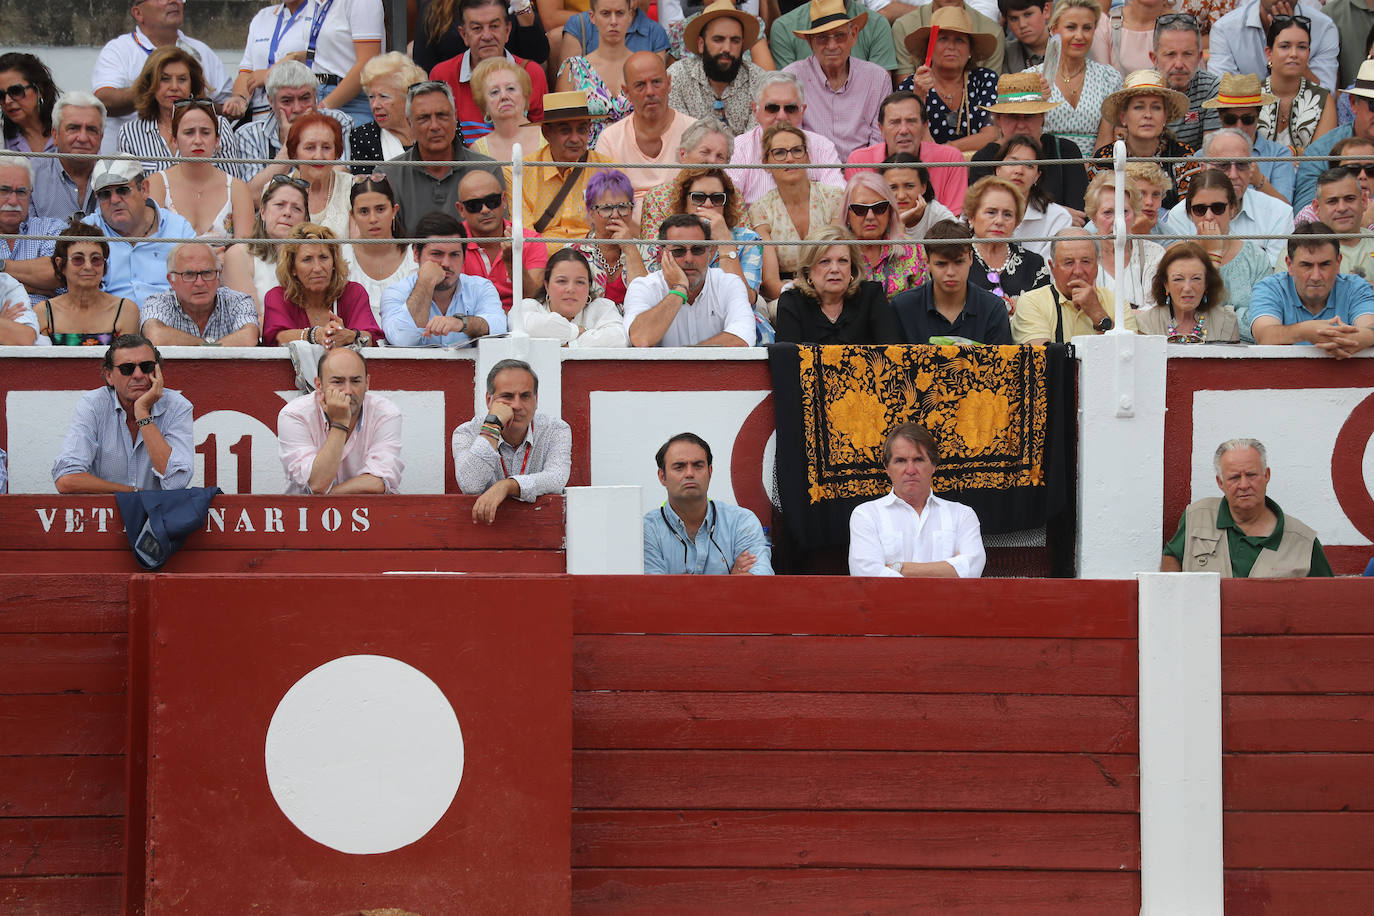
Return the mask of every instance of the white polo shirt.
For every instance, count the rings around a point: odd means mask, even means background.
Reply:
[[[682,306],[658,346],[663,347],[682,347],[695,345],[725,331],[738,337],[749,347],[756,341],[756,326],[745,285],[740,279],[717,268],[707,268],[702,289],[695,301]],[[632,280],[627,290],[624,303],[624,324],[627,336],[636,317],[654,307],[668,295],[669,287],[661,270]]]
[[[294,16],[279,2],[258,11],[250,22],[243,57],[239,66],[240,73],[266,69],[290,53],[306,50],[310,25],[313,21],[314,5],[307,0],[298,7]],[[263,88],[254,89],[249,102],[250,110],[255,112],[255,118],[266,116],[269,104]]]
[[[358,60],[353,41],[384,41],[384,12],[381,0],[332,0],[308,0],[312,7],[312,20],[317,20],[324,12],[324,21],[318,34],[312,71],[317,74],[330,74],[341,77],[345,76]]]

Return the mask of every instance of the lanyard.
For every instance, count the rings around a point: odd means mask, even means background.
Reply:
[[[131,36],[139,48],[144,51],[145,56],[151,55],[155,48],[151,46],[147,46],[143,45],[138,36],[138,29],[131,31]]]
[[[532,445],[527,448],[525,456],[520,469],[520,474],[523,476],[527,467],[532,449]],[[506,466],[504,459],[498,452],[498,458],[502,468],[503,478],[509,478],[511,477]]]
[[[315,51],[319,36],[327,16],[335,0],[326,0],[322,7],[317,10],[309,35],[306,63],[312,66],[315,56]]]
[[[301,11],[309,4],[302,2],[286,21],[283,29],[283,18],[286,12],[285,3],[280,7],[273,36],[269,47],[268,64],[269,68],[275,64],[280,40],[283,35],[289,33]]]

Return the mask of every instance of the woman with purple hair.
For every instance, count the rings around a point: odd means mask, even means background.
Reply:
[[[860,242],[865,271],[869,278],[882,284],[889,299],[924,282],[929,274],[922,244],[906,242],[906,234],[900,218],[896,199],[886,180],[876,172],[863,171],[857,173],[847,182],[840,212],[844,227],[853,238]]]
[[[635,243],[640,237],[640,227],[633,217],[634,189],[624,172],[613,169],[601,169],[588,180],[585,195],[585,204],[591,226],[588,239],[614,239],[609,243],[579,242],[571,246],[586,258],[592,269],[593,299],[608,298],[622,311],[627,286],[631,280],[645,275],[645,268],[640,251]]]

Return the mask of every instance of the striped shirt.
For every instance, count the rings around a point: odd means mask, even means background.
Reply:
[[[126,423],[125,411],[114,390],[108,386],[86,393],[79,402],[61,449],[52,466],[53,481],[68,474],[89,473],[109,482],[146,489],[184,489],[190,485],[194,466],[194,441],[191,403],[177,391],[166,389],[150,411],[155,425],[172,449],[164,473],[157,472],[147,451],[141,428],[132,439]]]
[[[158,171],[175,164],[174,156],[160,132],[156,121],[136,117],[120,127],[117,146],[119,152],[144,157],[143,168],[148,172]],[[214,155],[214,159],[233,158],[238,157],[238,146],[231,123],[221,115],[218,119],[219,137]],[[257,172],[256,167],[238,164],[217,164],[217,167],[236,177],[247,179]]]
[[[1203,135],[1221,128],[1218,109],[1202,109],[1202,103],[1216,97],[1219,89],[1220,75],[1205,69],[1198,69],[1194,73],[1186,89],[1190,107],[1183,117],[1166,125],[1180,142],[1199,150]]]
[[[274,158],[284,145],[280,138],[280,123],[274,110],[265,118],[251,122],[234,132],[239,154],[242,158],[265,160],[262,165],[244,165],[249,174],[243,176],[247,180],[258,173],[266,162]],[[354,124],[351,116],[340,110],[321,107],[317,111],[333,118],[341,125],[343,132],[343,149],[340,159],[349,159],[349,137]]]
[[[246,326],[259,324],[255,303],[251,296],[221,285],[216,291],[214,308],[203,333],[192,318],[184,311],[174,291],[157,292],[145,299],[140,309],[140,330],[150,320],[157,320],[169,328],[203,339],[208,342],[214,342]]]
[[[50,257],[55,251],[55,241],[45,241],[25,237],[13,240],[0,240],[0,258],[10,261],[22,261]],[[62,233],[68,225],[65,220],[29,217],[19,225],[17,232],[20,236],[39,235],[56,235]],[[47,298],[46,295],[28,292],[30,304],[35,305]]]

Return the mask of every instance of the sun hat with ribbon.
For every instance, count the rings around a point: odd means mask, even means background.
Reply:
[[[1120,111],[1130,99],[1145,95],[1156,95],[1163,99],[1168,110],[1166,120],[1171,122],[1182,118],[1189,109],[1189,100],[1185,94],[1169,88],[1163,75],[1157,71],[1148,69],[1134,71],[1125,78],[1123,88],[1107,96],[1102,103],[1101,115],[1110,124],[1118,124]]]
[[[1035,73],[1014,73],[1001,75],[998,80],[996,105],[980,106],[985,110],[993,113],[1012,114],[1041,114],[1057,108],[1064,103],[1048,101],[1042,93],[1040,82],[1041,77]]]
[[[856,17],[849,17],[844,0],[811,0],[809,12],[810,18],[810,29],[792,31],[794,35],[804,40],[808,37],[832,30],[838,26],[855,23],[861,30],[868,20],[868,12],[862,12]]]
[[[1359,96],[1368,99],[1374,99],[1374,60],[1367,60],[1362,63],[1358,72],[1356,81],[1350,89],[1345,90],[1347,94]]]
[[[543,118],[539,122],[530,121],[525,124],[545,124],[566,121],[601,119],[607,115],[591,112],[588,107],[587,94],[585,90],[573,90],[569,91],[546,93],[543,97]]]
[[[1222,76],[1217,95],[1213,98],[1203,102],[1201,108],[1208,109],[1258,107],[1269,105],[1278,101],[1278,97],[1262,90],[1261,82],[1257,74],[1235,74],[1227,73]]]
[[[749,49],[759,40],[759,23],[757,18],[740,9],[736,8],[732,0],[715,0],[687,24],[684,34],[684,47],[694,52],[699,35],[710,22],[720,18],[733,18],[739,22],[743,31],[742,48]]]

